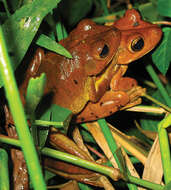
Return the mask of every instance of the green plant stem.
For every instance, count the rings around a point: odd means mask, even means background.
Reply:
[[[122,174],[120,173],[118,169],[116,169],[101,165],[85,160],[73,155],[56,150],[49,148],[46,147],[42,149],[41,152],[43,155],[50,156],[50,157],[59,159],[73,164],[79,166],[83,166],[85,168],[98,172],[102,173],[110,177],[112,178],[110,179],[116,180],[116,178],[121,179],[123,178]]]
[[[18,147],[21,147],[20,142],[19,140],[11,138],[7,136],[3,135],[0,134],[0,142],[3,143],[11,145]]]
[[[166,103],[170,108],[171,106],[171,100],[168,94],[160,80],[154,70],[151,64],[148,64],[146,67],[147,72],[149,73],[152,79],[158,88]]]
[[[0,189],[3,190],[9,190],[9,180],[8,165],[8,156],[7,152],[3,149],[0,149]]]
[[[43,190],[46,189],[45,182],[44,182],[36,150],[29,131],[29,128],[26,121],[22,104],[20,98],[16,83],[12,69],[5,42],[1,26],[0,29],[0,74],[3,81],[4,86],[10,109],[11,112],[16,126],[17,133],[19,137],[24,155],[27,165],[28,169],[33,185],[34,188]]]
[[[10,17],[11,14],[10,13],[8,9],[8,5],[6,1],[7,0],[3,0],[4,7],[8,17]]]
[[[171,160],[170,147],[169,140],[166,128],[170,126],[171,124],[171,114],[169,115],[161,121],[158,125],[158,131],[160,147],[162,161],[164,174],[165,183],[167,184],[168,183],[171,181]]]
[[[139,179],[139,178],[132,176],[128,175],[128,178],[131,183],[137,184],[143,187],[145,187],[151,189],[157,190],[161,190],[165,187],[163,186],[158,184],[152,183],[148,181]]]
[[[104,11],[104,14],[102,15],[108,15],[109,14],[108,9],[106,5],[106,1],[104,0],[100,0],[102,6]]]
[[[52,148],[46,148],[46,147],[40,150],[42,154],[48,156],[65,161],[82,167],[98,172],[105,174],[113,179],[113,175],[115,171],[117,172],[119,171],[112,168],[103,166],[84,160],[76,156],[56,150],[50,149]],[[148,181],[144,180],[128,175],[128,179],[130,183],[132,183],[143,186],[143,187],[148,188],[155,190],[160,190],[164,187],[158,184],[152,183]],[[20,147],[20,143],[19,140],[9,138],[9,137],[2,135],[0,135],[0,142],[9,144],[15,146]],[[122,176],[121,177],[122,179]]]
[[[59,41],[67,37],[67,33],[65,29],[65,28],[60,21],[58,22],[57,22],[56,26],[56,30],[58,41]]]

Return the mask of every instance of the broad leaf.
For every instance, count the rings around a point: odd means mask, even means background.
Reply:
[[[164,16],[171,17],[171,1],[169,0],[158,0],[158,10],[160,14]]]
[[[33,115],[37,106],[41,99],[43,95],[45,85],[46,81],[46,77],[45,73],[42,73],[40,77],[35,78],[31,78],[28,85],[27,89],[26,100],[25,109],[27,114],[29,115]]]
[[[63,124],[63,125],[65,132],[67,132],[69,124],[71,120],[73,114],[72,113],[69,109],[64,108],[57,105],[53,104],[50,109],[51,109],[51,121],[55,121],[62,122]]]
[[[20,63],[27,51],[44,17],[55,8],[60,1],[61,0],[45,0],[47,1],[41,0],[36,0],[31,3],[25,5],[19,9],[2,25],[9,53],[11,56],[13,66],[14,70]],[[2,82],[1,81],[0,86],[2,86]]]
[[[86,16],[91,9],[93,4],[93,1],[91,0],[74,0],[76,1],[70,0],[62,0],[59,7],[60,7],[60,13],[64,19],[66,23],[70,26],[72,26],[76,24],[79,21]]]
[[[161,43],[154,53],[153,53],[152,57],[153,61],[157,67],[160,71],[161,72],[165,75],[169,67],[171,59],[171,42],[170,44],[171,40],[171,29],[169,28],[165,28],[163,29],[164,35],[163,39]]]

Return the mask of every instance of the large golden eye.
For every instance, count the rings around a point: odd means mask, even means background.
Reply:
[[[135,52],[142,50],[144,46],[144,41],[142,37],[138,37],[132,41],[131,44],[131,49],[134,53]]]

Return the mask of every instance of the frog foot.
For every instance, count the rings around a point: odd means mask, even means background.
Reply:
[[[129,96],[130,100],[128,104],[121,108],[121,110],[129,108],[139,104],[142,102],[141,96],[143,96],[143,95],[146,91],[146,89],[141,87],[142,86],[136,86],[134,87],[130,90],[127,92],[128,96]]]

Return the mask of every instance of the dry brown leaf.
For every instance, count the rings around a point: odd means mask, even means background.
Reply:
[[[126,165],[131,175],[135,177],[140,178],[140,177],[132,163],[130,159],[124,149],[122,147],[122,153],[124,157]],[[140,190],[140,187],[138,187],[138,190]]]
[[[162,182],[163,172],[161,156],[160,152],[160,148],[158,136],[157,136],[150,151],[146,161],[145,164],[145,165],[142,178],[149,181],[154,183],[161,184]],[[141,190],[145,189],[143,188],[141,188]]]
[[[82,137],[78,128],[79,127],[76,127],[73,132],[73,139],[79,148],[81,149],[88,154],[92,161],[94,161],[93,157],[92,157],[87,148],[84,144]]]
[[[67,189],[72,190],[79,190],[79,187],[77,181],[73,180],[71,180],[65,183],[66,184],[58,185],[48,186],[47,189],[54,189],[65,190],[69,190]]]
[[[101,175],[100,179],[99,179],[104,186],[104,189],[107,190],[115,190],[115,189],[107,178],[108,177],[102,176]]]
[[[112,134],[116,141],[117,142],[122,146],[125,148],[134,156],[141,162],[144,164],[147,158],[148,154],[148,153],[145,149],[140,146],[139,146],[131,141],[131,139],[132,137],[126,135],[114,127],[110,124],[108,123],[109,126],[112,130],[111,129],[112,133]],[[135,140],[135,137],[134,138]]]
[[[114,168],[118,168],[117,164],[112,154],[112,153],[109,148],[105,138],[100,128],[100,127],[97,122],[90,122],[92,123],[87,123],[86,125],[88,128],[93,137],[96,141],[97,143],[103,151],[106,156],[111,162],[114,167]]]
[[[79,190],[79,187],[77,181],[73,180],[70,181],[66,184],[64,184],[66,185],[59,189],[62,190]]]

